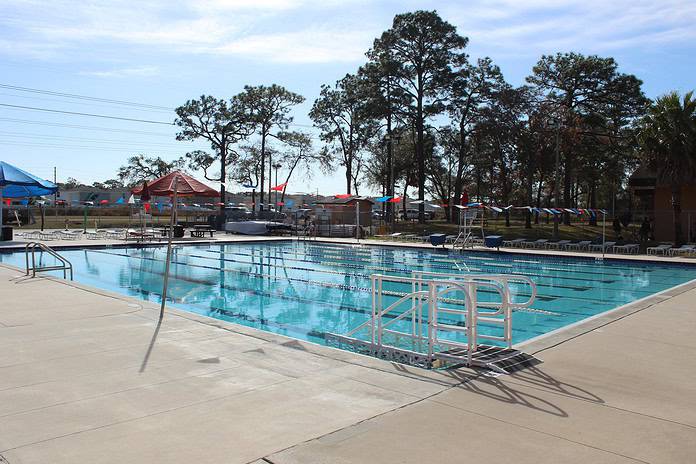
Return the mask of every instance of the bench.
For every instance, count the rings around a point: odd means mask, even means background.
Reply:
[[[207,227],[194,226],[194,229],[190,231],[190,235],[191,237],[204,238],[206,233],[209,233],[211,238],[212,238],[215,231],[215,229],[205,226]]]

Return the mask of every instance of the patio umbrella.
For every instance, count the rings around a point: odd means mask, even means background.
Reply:
[[[219,196],[219,192],[198,181],[192,177],[180,171],[175,171],[150,182],[149,184],[145,183],[142,187],[137,187],[131,190],[132,193],[138,195],[145,193],[148,197],[153,196],[172,196],[172,212],[170,218],[170,227],[164,273],[161,305],[159,319],[163,318],[167,292],[169,276],[169,272],[172,250],[172,242],[174,222],[176,216],[178,195],[189,196],[214,197]]]
[[[217,197],[220,193],[192,177],[180,171],[176,171],[146,183],[146,185],[135,187],[130,191],[136,195],[141,195],[145,186],[148,191],[150,196],[170,196],[174,195],[175,179],[177,196]]]
[[[0,226],[2,226],[2,216],[3,198],[21,198],[46,195],[55,193],[58,189],[57,185],[53,183],[39,178],[29,173],[11,165],[3,161],[0,161]]]

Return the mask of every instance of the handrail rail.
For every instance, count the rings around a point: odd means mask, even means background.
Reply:
[[[517,281],[527,284],[531,290],[531,294],[528,300],[522,303],[513,301],[509,298],[508,303],[514,308],[529,308],[537,296],[537,287],[534,281],[527,276],[516,274],[465,274],[443,273],[428,271],[413,271],[412,276],[416,278],[430,277],[437,278],[450,278],[460,280],[496,280],[507,286],[511,282]]]
[[[469,365],[483,340],[490,340],[505,343],[508,348],[512,348],[512,309],[529,307],[535,299],[537,292],[535,283],[527,276],[512,274],[450,274],[415,270],[409,277],[377,274],[371,275],[372,291],[372,317],[344,335],[350,337],[367,327],[373,348],[400,348],[391,341],[384,342],[383,335],[403,337],[427,350],[428,359],[433,359],[436,351],[465,349]],[[383,287],[384,282],[410,284],[413,291],[399,296],[384,307],[382,300],[384,295],[391,295]],[[515,302],[509,288],[510,283],[522,283],[530,286],[531,294],[527,301]],[[501,336],[490,332],[478,333],[480,323],[500,325],[502,332]],[[491,301],[479,301],[478,291],[485,288],[499,295]],[[400,308],[404,308],[393,319],[383,320],[384,316]],[[446,333],[464,333],[464,339],[450,338]],[[450,293],[461,293],[464,297],[449,298]],[[401,324],[410,319],[410,328]],[[423,309],[427,303],[427,314]],[[451,315],[441,319],[441,315]],[[427,325],[427,334],[423,332]]]
[[[32,271],[32,278],[35,277],[37,272],[56,270],[63,270],[64,279],[67,279],[67,270],[70,274],[70,280],[73,280],[73,267],[71,262],[44,243],[38,242],[29,242],[25,247],[25,255],[26,275],[28,276],[30,271]],[[37,267],[35,254],[37,247],[41,251],[49,254],[62,263],[62,266],[53,266]],[[31,250],[31,266],[29,266],[29,254]]]

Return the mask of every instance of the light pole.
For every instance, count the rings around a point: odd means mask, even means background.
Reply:
[[[556,120],[555,140],[555,174],[554,197],[554,209],[558,211],[559,203],[559,199],[560,191],[559,193],[560,175],[560,132],[561,124],[560,120]],[[553,239],[558,240],[559,236],[559,214],[554,213],[553,234]]]
[[[281,166],[280,162],[273,165],[273,167],[275,170],[275,180],[276,188],[278,185],[278,170]],[[278,190],[275,190],[275,200],[274,202],[277,209],[278,206]]]
[[[400,138],[399,136],[392,135],[391,130],[389,130],[385,137],[385,141],[387,145],[388,165],[389,174],[387,195],[392,197],[392,200],[395,196],[395,184],[394,171],[393,142],[399,142]],[[395,204],[390,201],[387,208],[388,219],[391,223],[391,232],[394,233],[395,229]]]

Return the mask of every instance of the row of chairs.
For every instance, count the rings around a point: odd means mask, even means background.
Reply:
[[[676,256],[682,256],[691,257],[696,256],[696,244],[686,244],[679,247],[675,247],[670,243],[664,243],[656,246],[647,248],[647,254],[649,255]]]
[[[636,244],[618,244],[614,241],[607,241],[603,243],[594,243],[589,240],[579,241],[575,242],[570,240],[551,241],[547,239],[530,240],[519,238],[520,239],[508,240],[503,241],[503,247],[552,250],[573,251],[602,252],[610,252],[624,254],[638,254],[640,250],[640,245]]]
[[[133,229],[100,229],[83,231],[84,230],[69,230],[37,231],[18,232],[16,235],[25,239],[48,241],[55,240],[77,240],[81,239],[98,240],[124,240],[132,233],[139,233],[139,230]]]

